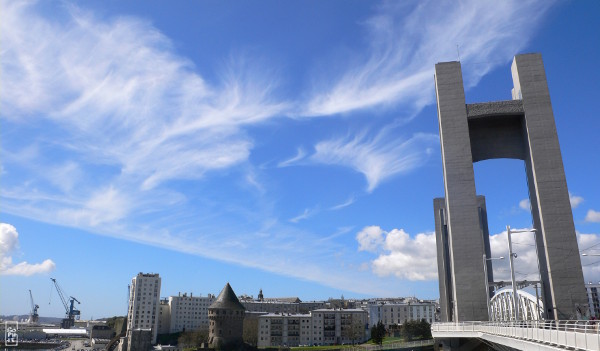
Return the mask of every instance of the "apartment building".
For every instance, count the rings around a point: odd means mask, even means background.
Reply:
[[[417,301],[397,303],[388,303],[381,301],[377,301],[368,305],[369,311],[369,324],[374,325],[381,321],[387,329],[394,325],[401,325],[408,321],[419,321],[423,319],[432,324],[435,320],[437,305],[436,303],[432,301]]]
[[[202,328],[208,329],[209,324],[208,311],[209,306],[215,301],[215,296],[211,294],[207,296],[195,296],[191,293],[188,295],[187,293],[181,294],[181,293],[177,296],[169,296],[168,300],[170,308],[170,324],[169,333],[184,331],[194,330]]]
[[[161,279],[158,274],[150,273],[146,274],[140,272],[137,276],[133,277],[130,286],[127,327],[128,339],[131,340],[131,331],[138,329],[147,329],[151,330],[151,343],[155,344],[158,331],[158,326],[160,307],[159,299],[161,284]]]
[[[359,309],[318,309],[306,314],[269,314],[258,317],[258,347],[268,347],[287,346],[292,347],[302,345],[328,345],[362,343],[368,339],[367,335],[368,317],[366,311]]]

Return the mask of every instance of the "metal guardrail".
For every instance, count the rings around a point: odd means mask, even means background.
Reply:
[[[600,321],[580,320],[556,321],[551,320],[543,321],[532,320],[530,321],[513,321],[479,322],[436,323],[432,324],[432,333],[434,337],[448,332],[454,333],[467,332],[473,332],[500,336],[563,347],[590,350],[600,350]],[[460,337],[460,334],[455,334],[454,337]]]
[[[391,343],[380,345],[362,345],[348,346],[340,349],[342,351],[367,351],[388,350],[392,350],[406,348],[425,346],[434,345],[434,339],[430,339],[428,340],[420,340],[409,342],[401,342]]]

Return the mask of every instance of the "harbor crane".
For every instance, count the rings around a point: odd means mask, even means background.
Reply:
[[[29,322],[32,324],[36,324],[39,322],[39,318],[38,311],[39,305],[35,304],[33,298],[31,290],[29,290],[31,306],[30,317]]]
[[[50,278],[54,284],[61,300],[65,309],[66,313],[66,318],[63,319],[61,323],[61,328],[66,329],[71,328],[74,324],[75,319],[79,320],[80,316],[80,311],[74,307],[74,302],[81,303],[74,297],[69,295],[69,303],[65,297],[67,295],[54,278]]]

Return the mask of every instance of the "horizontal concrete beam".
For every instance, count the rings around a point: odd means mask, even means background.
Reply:
[[[468,119],[490,116],[499,115],[522,115],[524,112],[523,104],[521,100],[508,100],[504,101],[498,101],[481,103],[467,104],[467,115]]]

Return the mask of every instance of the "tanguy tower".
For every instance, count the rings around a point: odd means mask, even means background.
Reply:
[[[524,160],[530,199],[542,285],[542,295],[547,319],[571,319],[579,305],[583,309],[586,304],[583,276],[563,165],[544,67],[540,54],[515,55],[511,68],[514,87],[512,91],[513,100],[470,104],[466,104],[460,62],[437,63],[435,67],[435,79],[445,190],[445,199],[434,199],[442,321],[475,321],[488,319],[487,304],[488,293],[484,283],[483,253],[489,254],[489,247],[484,199],[476,197],[473,163],[489,159],[508,158]]]

